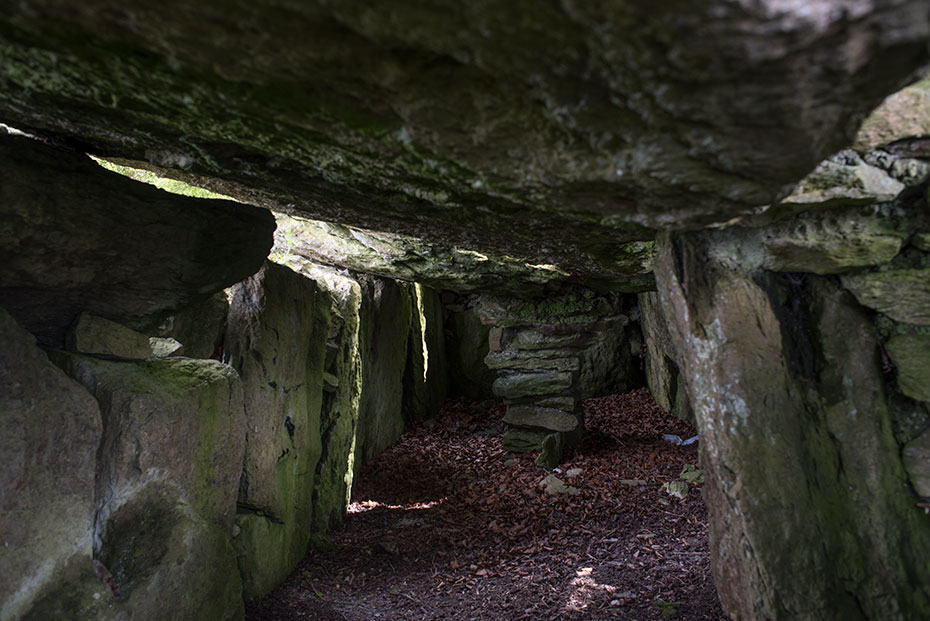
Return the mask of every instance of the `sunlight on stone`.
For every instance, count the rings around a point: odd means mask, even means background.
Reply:
[[[419,317],[420,337],[423,359],[423,380],[425,383],[428,379],[429,359],[427,332],[427,319],[424,304],[424,292],[421,284],[415,282],[416,300],[417,311]]]
[[[358,502],[353,502],[348,505],[347,514],[361,513],[380,508],[394,510],[425,510],[433,508],[443,503],[446,499],[445,497],[438,500],[424,503],[413,503],[405,505],[395,505],[383,503],[372,500],[366,500]]]
[[[87,154],[89,158],[102,167],[113,172],[156,187],[170,193],[196,198],[206,198],[228,200],[237,200],[232,197],[214,192],[207,189],[194,186],[181,181],[160,176],[152,171],[118,164],[92,155]]]

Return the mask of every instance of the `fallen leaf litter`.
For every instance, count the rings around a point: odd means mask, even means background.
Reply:
[[[502,405],[483,409],[463,399],[449,400],[435,420],[413,425],[397,444],[359,471],[345,523],[331,535],[331,547],[311,550],[286,582],[260,602],[247,608],[247,618],[255,621],[295,619],[346,620],[395,619],[725,619],[710,577],[706,510],[701,500],[696,445],[674,445],[662,439],[662,433],[692,438],[694,429],[658,408],[645,388],[629,393],[585,401],[585,421],[589,431],[576,452],[550,474],[533,465],[534,454],[511,455],[500,448]],[[539,485],[550,476],[577,492],[548,494]],[[664,493],[671,482],[684,499]]]

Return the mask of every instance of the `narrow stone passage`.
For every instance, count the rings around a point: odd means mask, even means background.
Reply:
[[[574,455],[550,475],[533,465],[533,454],[511,455],[501,448],[503,406],[488,408],[463,400],[449,400],[437,417],[411,428],[396,445],[360,470],[345,525],[332,534],[329,548],[311,550],[288,581],[246,612],[248,620],[295,619],[720,619],[724,618],[710,577],[705,508],[700,495],[700,482],[686,480],[698,458],[693,446],[676,446],[662,439],[662,433],[692,437],[692,428],[658,408],[646,389],[584,402],[588,431]],[[550,490],[562,487],[563,493],[548,495],[541,484],[545,478]]]

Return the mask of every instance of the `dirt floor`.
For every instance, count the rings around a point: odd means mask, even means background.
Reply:
[[[247,610],[249,620],[495,619],[725,619],[709,574],[706,514],[697,482],[679,485],[688,496],[683,500],[671,496],[661,485],[678,479],[686,465],[698,465],[695,446],[676,446],[660,438],[663,433],[691,437],[694,430],[658,408],[646,389],[585,402],[587,435],[575,454],[553,474],[578,492],[552,496],[539,487],[547,473],[533,465],[533,455],[512,455],[501,450],[501,405],[484,410],[463,400],[449,401],[437,418],[410,428],[397,445],[361,469],[344,525],[331,535],[332,548],[311,551],[284,585]]]

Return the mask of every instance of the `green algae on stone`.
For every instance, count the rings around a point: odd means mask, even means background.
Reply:
[[[853,293],[861,304],[879,311],[898,321],[918,325],[930,325],[930,269],[890,269],[879,271],[842,275],[842,284]]]
[[[576,430],[580,425],[578,418],[573,414],[556,408],[514,404],[508,406],[503,420],[506,424],[527,428],[540,428],[555,431],[567,432]]]
[[[100,405],[105,428],[97,471],[95,548],[111,566],[107,567],[128,584],[126,599],[106,615],[137,614],[225,619],[242,617],[242,585],[230,536],[245,445],[245,420],[239,376],[232,368],[214,360],[170,359],[147,362],[111,362],[63,352],[51,352],[53,360],[92,393]],[[145,543],[151,535],[156,543]]]
[[[902,451],[902,459],[912,484],[918,495],[930,499],[930,428],[921,435],[907,444]]]
[[[514,399],[557,394],[570,388],[572,384],[572,374],[565,372],[539,372],[537,373],[521,373],[504,375],[495,380],[493,386],[495,395],[505,399]]]
[[[241,529],[234,541],[243,578],[243,594],[247,601],[258,599],[280,584],[303,557],[312,533],[312,501],[314,474],[321,453],[320,420],[325,355],[331,305],[331,296],[312,280],[281,265],[268,262],[258,274],[232,288],[224,353],[242,378],[247,427],[245,458],[239,488],[237,525]]]
[[[915,335],[899,334],[892,337],[885,345],[886,350],[894,363],[897,373],[897,382],[899,387],[904,394],[919,401],[930,402],[930,335]]]

